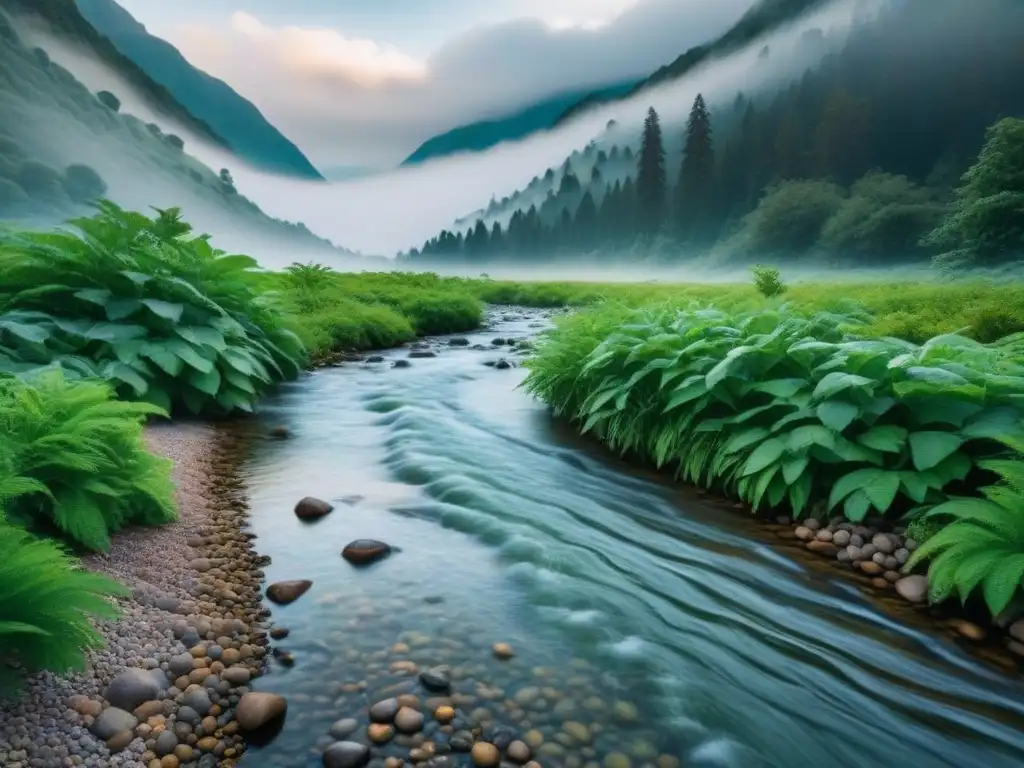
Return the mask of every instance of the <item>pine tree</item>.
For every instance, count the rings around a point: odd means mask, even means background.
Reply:
[[[597,206],[589,189],[584,195],[577,210],[573,223],[573,231],[575,244],[585,249],[592,248],[596,241],[598,213]]]
[[[709,219],[713,215],[715,159],[711,121],[703,95],[698,94],[693,104],[688,121],[683,154],[675,196],[675,212],[677,229],[684,240],[702,242],[706,240],[711,229]]]
[[[645,119],[637,168],[638,172],[636,190],[639,218],[638,223],[643,231],[651,233],[657,231],[663,221],[666,195],[665,155],[660,124],[657,112],[651,106]]]

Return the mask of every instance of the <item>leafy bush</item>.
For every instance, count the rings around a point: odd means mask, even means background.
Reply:
[[[15,179],[25,192],[32,198],[59,201],[66,198],[60,173],[54,169],[40,162],[32,160],[25,160],[18,168]]]
[[[112,111],[117,112],[120,110],[121,104],[120,100],[111,92],[106,90],[97,92],[96,97],[101,103]]]
[[[760,294],[766,298],[772,298],[780,295],[785,292],[786,287],[781,279],[779,269],[756,265],[751,269],[755,286]]]
[[[932,230],[942,218],[946,207],[933,201],[931,191],[918,186],[903,176],[875,172],[867,175],[852,185],[849,196],[824,226],[820,243],[824,249],[846,256],[912,256],[920,251],[919,242],[924,234]]]
[[[929,589],[931,602],[941,602],[956,591],[964,604],[979,588],[991,615],[998,615],[1007,607],[1021,586],[1024,575],[1024,440],[1019,434],[1002,436],[1001,441],[1017,453],[1013,458],[995,458],[980,462],[980,466],[997,474],[1001,479],[1000,483],[982,489],[983,497],[955,497],[934,506],[921,515],[922,520],[943,526],[914,552],[907,564],[908,571],[923,562],[928,562]]]
[[[184,147],[184,141],[178,136],[174,134],[167,134],[164,138],[165,142],[174,149],[178,151],[183,151]]]
[[[90,616],[106,619],[116,618],[118,612],[109,597],[128,595],[129,591],[106,577],[82,570],[53,543],[37,539],[25,531],[5,523],[0,511],[0,616],[0,697],[13,695],[20,689],[21,673],[30,674],[46,669],[57,674],[85,669],[85,649],[102,646],[102,638],[89,621]]]
[[[1024,252],[1024,120],[1005,117],[989,129],[986,142],[975,165],[965,174],[953,208],[948,217],[927,237],[926,242],[945,251],[935,259],[940,266],[952,268],[975,265],[988,265],[1012,260]]]
[[[89,166],[80,164],[72,164],[65,169],[63,181],[64,188],[71,200],[81,203],[87,202],[101,198],[106,193],[107,185],[96,171]]]
[[[915,506],[940,502],[950,490],[970,490],[979,482],[978,462],[992,452],[992,440],[1020,420],[1024,378],[1024,339],[1015,336],[990,346],[954,335],[937,336],[921,346],[895,339],[867,339],[853,333],[867,317],[826,313],[804,316],[786,307],[732,315],[713,309],[627,311],[612,307],[566,321],[540,345],[525,387],[619,451],[640,453],[660,466],[674,465],[679,476],[698,485],[716,486],[759,509],[787,506],[797,515],[807,513],[811,501],[820,500],[857,522],[874,510],[885,515],[910,512]]]
[[[9,522],[34,530],[57,533],[78,547],[99,551],[109,550],[109,534],[129,524],[162,524],[176,518],[169,462],[147,452],[142,435],[142,423],[147,416],[161,412],[152,405],[114,401],[111,389],[102,383],[69,381],[61,371],[41,371],[25,379],[0,377],[0,500]]]
[[[65,369],[103,377],[125,398],[146,400],[167,411],[183,407],[193,413],[226,413],[251,410],[258,397],[276,382],[296,376],[305,353],[298,338],[281,325],[281,316],[257,263],[247,256],[227,255],[213,248],[206,237],[193,237],[176,209],[159,212],[153,220],[102,201],[97,216],[73,220],[83,236],[68,232],[7,234],[0,236],[0,268],[5,276],[0,288],[0,323],[6,327],[6,356],[0,347],[0,371],[24,372],[48,357]]]
[[[768,188],[758,205],[745,219],[733,245],[748,254],[776,254],[788,257],[803,255],[816,245],[826,223],[840,208],[844,199],[844,190],[839,186],[823,181],[800,180],[783,182]]]

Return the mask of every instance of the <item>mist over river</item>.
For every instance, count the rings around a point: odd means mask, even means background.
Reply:
[[[367,707],[385,697],[416,695],[426,714],[425,732],[373,747],[375,766],[420,747],[454,765],[469,765],[469,756],[457,750],[460,729],[525,739],[543,768],[716,766],[797,768],[996,767],[1024,765],[1024,697],[1018,684],[968,656],[950,639],[894,618],[840,575],[793,560],[780,545],[765,542],[745,515],[730,513],[633,471],[557,426],[544,407],[516,388],[526,374],[514,346],[491,344],[495,338],[525,339],[550,321],[543,314],[500,309],[487,330],[467,338],[481,349],[434,340],[435,357],[410,359],[408,367],[392,367],[409,349],[384,353],[384,361],[322,369],[288,386],[262,408],[262,426],[287,425],[293,439],[256,442],[244,470],[257,549],[272,558],[266,580],[311,579],[313,587],[294,604],[273,608],[273,622],[291,633],[273,644],[295,658],[290,666],[274,658],[254,688],[283,694],[290,701],[286,722],[275,740],[244,753],[244,767],[320,766],[319,752],[339,738],[366,743]],[[412,670],[449,665],[457,719],[444,729],[430,717],[441,696],[425,691]],[[355,568],[339,555],[347,542],[363,538],[382,539],[397,550],[369,567]],[[312,524],[297,519],[292,508],[305,495],[329,500],[336,511]],[[513,645],[515,658],[499,661],[490,650],[497,641]]]

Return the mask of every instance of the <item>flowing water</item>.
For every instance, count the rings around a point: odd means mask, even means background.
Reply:
[[[290,386],[264,409],[265,425],[288,425],[294,439],[259,443],[245,468],[258,550],[272,557],[267,580],[312,579],[314,587],[293,605],[272,608],[274,622],[292,631],[279,645],[295,654],[293,667],[274,661],[256,689],[280,692],[289,699],[288,717],[276,740],[247,752],[242,766],[318,766],[333,722],[357,717],[361,729],[348,739],[365,740],[366,708],[377,699],[406,693],[425,695],[407,664],[451,666],[461,728],[476,723],[529,735],[542,766],[677,766],[876,768],[887,766],[990,768],[1024,765],[1024,689],[963,653],[952,641],[893,619],[842,577],[803,565],[750,533],[748,520],[681,495],[677,489],[639,476],[559,430],[541,405],[517,388],[526,371],[484,366],[501,355],[489,346],[495,336],[525,337],[537,331],[537,314],[497,315],[490,331],[469,338],[490,348],[484,351],[438,343],[438,358],[412,360],[409,368],[391,368],[408,350],[388,352],[386,362],[321,370]],[[383,539],[398,550],[370,567],[354,568],[339,555],[346,542],[361,538]],[[337,510],[313,524],[298,521],[291,509],[306,494],[332,501]],[[375,748],[376,757],[408,757],[412,739]],[[495,641],[513,644],[516,658],[501,662],[490,653]],[[429,723],[426,738],[441,743],[447,736]],[[453,755],[455,764],[468,764],[468,755]]]

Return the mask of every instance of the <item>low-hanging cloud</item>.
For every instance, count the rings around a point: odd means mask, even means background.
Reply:
[[[666,130],[680,131],[695,95],[702,91],[711,101],[731,97],[739,91],[751,92],[770,78],[797,75],[814,61],[796,56],[802,34],[810,28],[827,28],[837,33],[829,36],[837,46],[861,6],[878,0],[836,0],[824,9],[728,57],[711,62],[687,76],[645,92],[632,99],[589,111],[558,129],[519,142],[502,144],[482,153],[462,155],[349,182],[318,184],[271,177],[241,166],[234,175],[240,189],[258,201],[267,211],[287,219],[304,221],[311,229],[339,243],[365,252],[387,255],[418,245],[494,195],[500,197],[526,185],[532,176],[562,163],[566,156],[599,134],[610,118],[639,130],[647,107],[653,105],[661,114]],[[765,44],[781,54],[762,61],[760,51]]]
[[[567,15],[562,26],[533,18],[476,28],[450,40],[423,60],[381,42],[346,37],[343,30],[272,26],[252,14],[235,13],[228,28],[184,24],[167,35],[191,62],[226,81],[259,106],[273,123],[300,145],[316,164],[327,166],[350,165],[385,167],[397,164],[425,139],[457,125],[504,113],[554,93],[641,77],[690,48],[715,36],[735,22],[754,0],[638,0],[621,13],[622,0],[606,1],[606,16],[590,16],[591,24],[576,24],[579,15]]]

